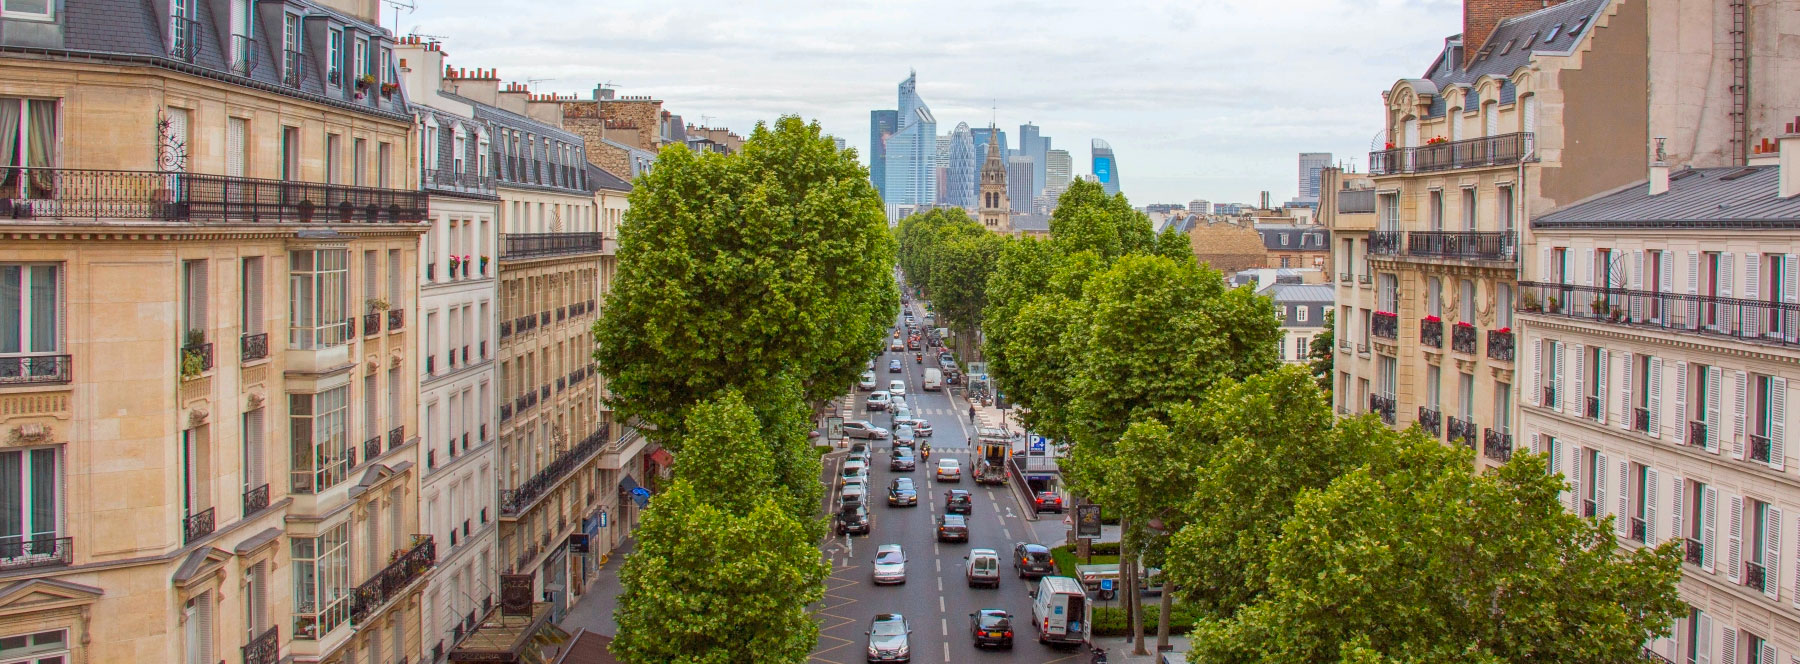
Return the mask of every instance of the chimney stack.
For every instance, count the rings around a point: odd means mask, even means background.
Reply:
[[[1460,62],[1464,67],[1475,59],[1498,24],[1505,19],[1554,5],[1561,4],[1564,0],[1464,0],[1463,15],[1462,47]]]
[[[1800,194],[1800,117],[1796,117],[1794,121],[1786,124],[1786,132],[1779,140],[1779,197],[1789,198]]]
[[[1663,137],[1656,137],[1655,141],[1656,145],[1654,158],[1650,166],[1649,177],[1649,188],[1648,193],[1653,196],[1664,194],[1669,190],[1669,168],[1666,162],[1666,155],[1664,145],[1667,139]]]

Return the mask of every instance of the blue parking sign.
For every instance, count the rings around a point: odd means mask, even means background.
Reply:
[[[1103,591],[1113,591],[1113,580],[1109,579],[1103,579],[1100,583],[1100,589]]]
[[[1032,451],[1043,452],[1046,448],[1046,441],[1042,436],[1035,434],[1031,434],[1028,439],[1029,441],[1029,449]]]

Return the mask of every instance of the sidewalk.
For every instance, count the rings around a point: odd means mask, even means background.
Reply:
[[[1156,641],[1153,629],[1145,640],[1145,647],[1149,654],[1141,656],[1131,655],[1132,645],[1131,639],[1124,637],[1101,637],[1094,639],[1095,645],[1106,650],[1109,664],[1160,664],[1159,653],[1155,652]],[[1171,635],[1170,644],[1176,653],[1189,651],[1189,639],[1185,636]]]
[[[625,557],[634,547],[635,540],[627,537],[610,555],[605,565],[601,567],[595,580],[587,586],[587,590],[569,610],[559,625],[571,633],[580,628],[608,636],[617,636],[617,626],[612,616],[622,589],[619,578],[619,572]]]

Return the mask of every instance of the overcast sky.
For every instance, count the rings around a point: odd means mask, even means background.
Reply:
[[[1251,203],[1265,188],[1278,203],[1296,195],[1296,153],[1323,150],[1361,170],[1381,123],[1380,94],[1399,78],[1421,75],[1447,36],[1460,31],[1460,0],[1132,0],[1089,1],[799,0],[722,2],[535,0],[414,0],[413,12],[383,4],[383,26],[442,38],[453,66],[495,68],[508,81],[538,80],[532,90],[587,96],[598,82],[612,82],[620,95],[651,95],[695,125],[705,120],[747,134],[755,123],[788,113],[816,120],[867,158],[870,110],[895,108],[898,82],[917,69],[920,93],[947,134],[959,121],[982,127],[995,117],[1015,148],[1017,125],[1032,121],[1073,157],[1076,174],[1088,173],[1089,140],[1102,137],[1115,149],[1123,191],[1135,205],[1203,199]]]

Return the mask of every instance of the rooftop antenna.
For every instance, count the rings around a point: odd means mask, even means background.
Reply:
[[[558,80],[554,78],[528,78],[526,81],[528,88],[537,84],[535,83]]]
[[[400,9],[405,9],[408,14],[412,13],[416,7],[414,0],[382,0],[382,2],[394,8],[394,25],[397,30],[398,26]]]
[[[714,116],[712,116],[703,114],[699,117],[702,119],[702,128],[710,128],[710,118]]]

